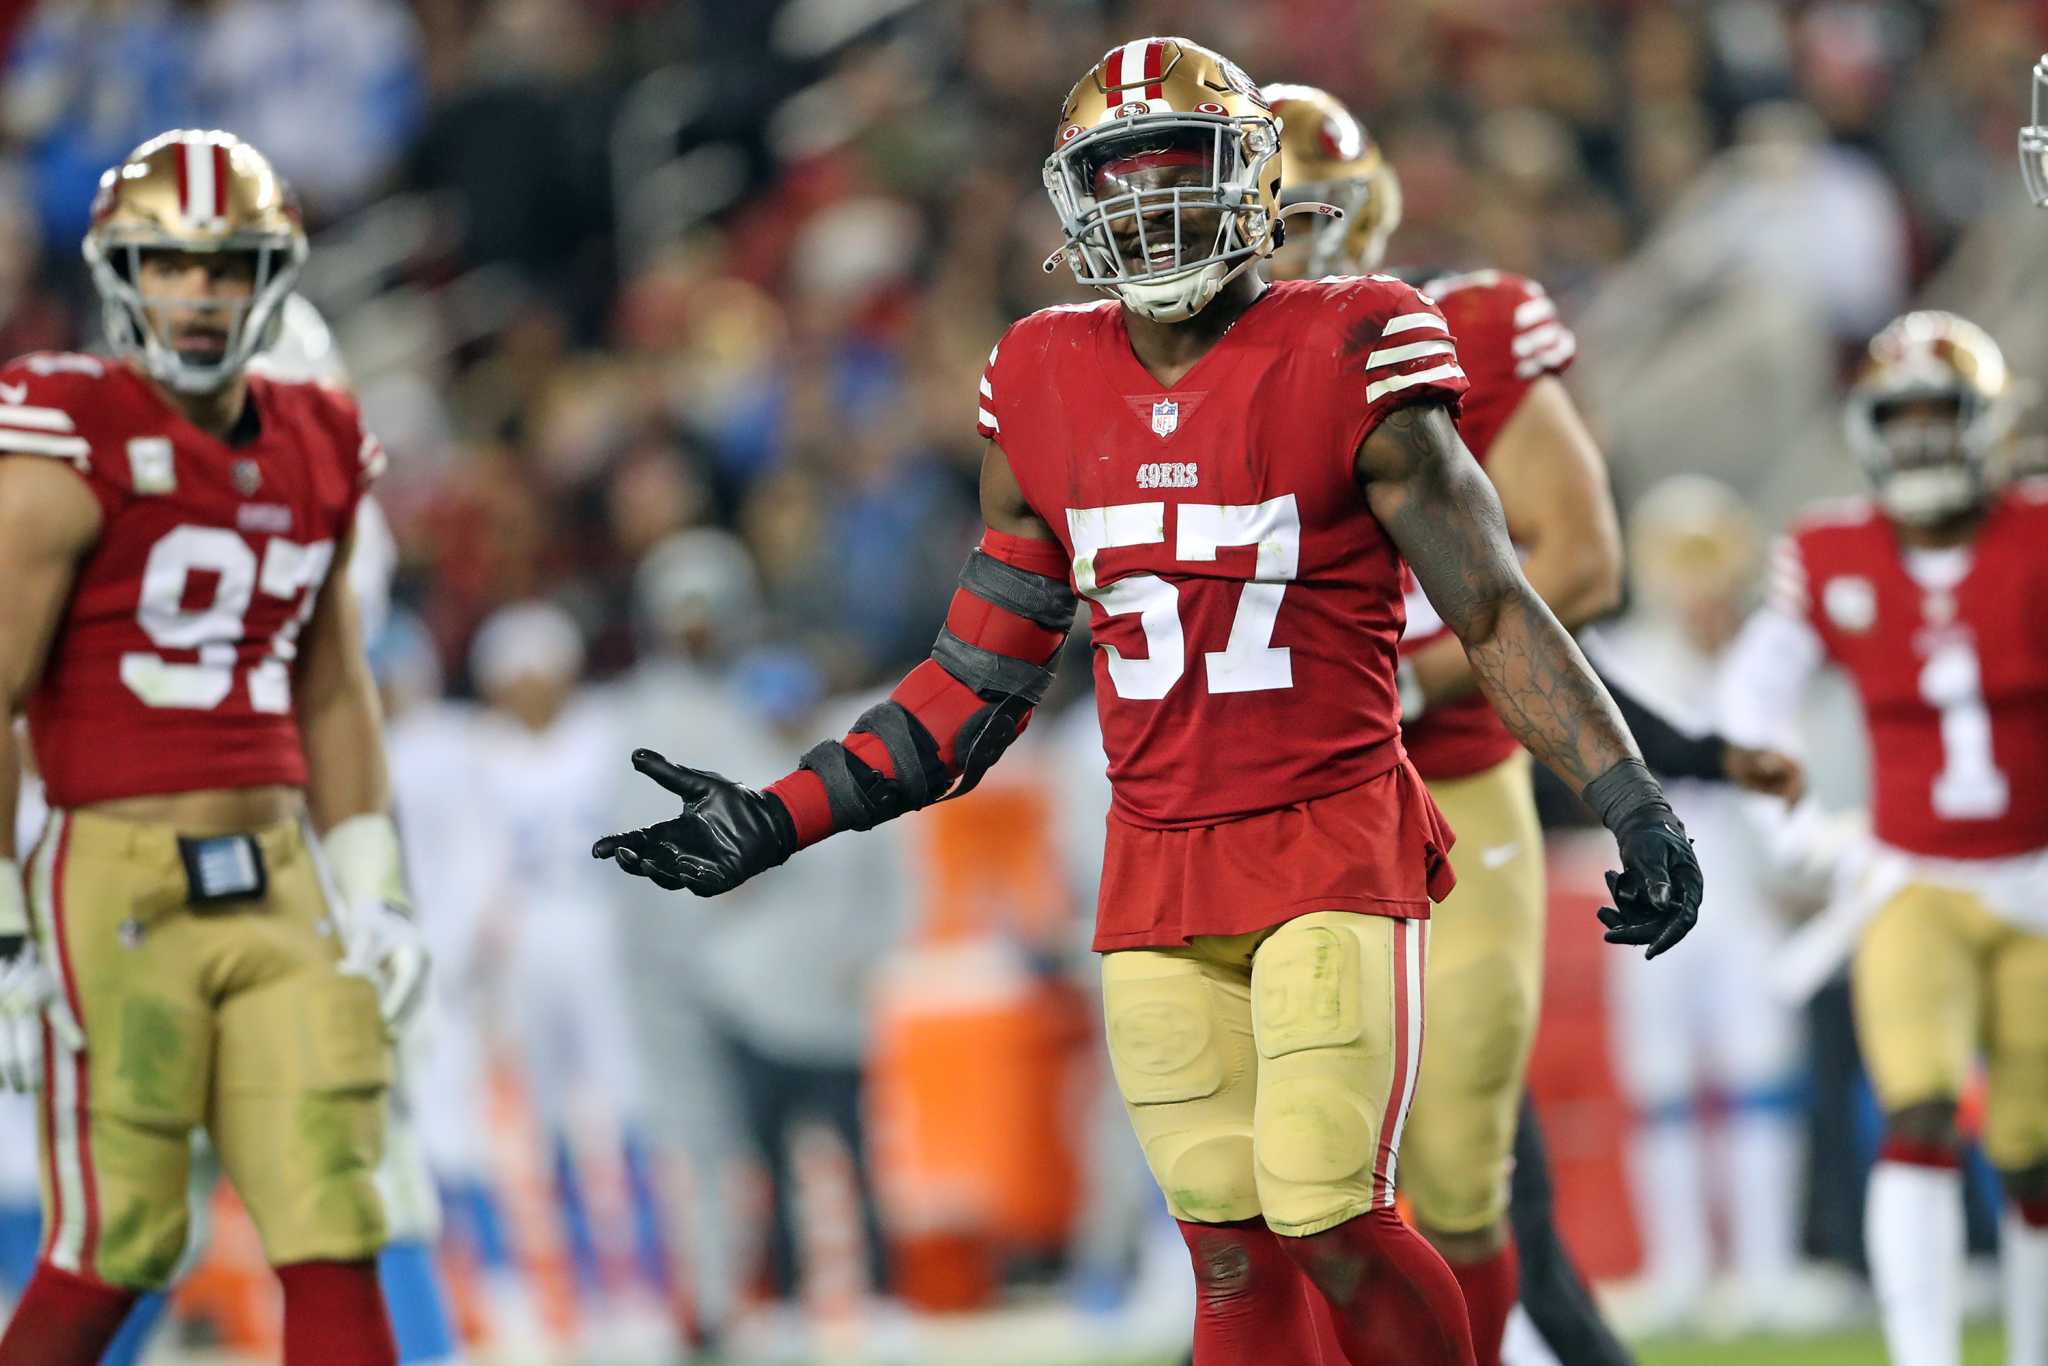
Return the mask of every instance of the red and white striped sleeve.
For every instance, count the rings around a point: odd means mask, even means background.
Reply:
[[[1515,375],[1518,380],[1533,381],[1543,375],[1561,373],[1577,354],[1576,336],[1559,316],[1555,302],[1533,280],[1525,283],[1531,295],[1515,307],[1513,318],[1514,332],[1511,346],[1515,361]]]
[[[1419,403],[1441,403],[1454,409],[1469,385],[1445,316],[1432,301],[1405,284],[1389,280],[1387,314],[1375,332],[1369,327],[1359,331],[1373,338],[1356,373],[1363,384],[1364,408],[1356,423],[1353,450],[1395,409]]]
[[[977,432],[983,439],[994,440],[999,438],[1001,430],[1000,422],[996,411],[996,392],[994,386],[994,374],[1000,342],[991,351],[980,380],[979,389]]]
[[[97,358],[59,354],[41,354],[20,359],[0,370],[0,456],[25,455],[53,459],[69,465],[84,479],[108,518],[116,512],[127,494],[119,467],[102,468],[96,463],[90,418],[106,409],[105,399],[96,397],[92,385],[105,374]]]
[[[1806,568],[1798,540],[1791,534],[1777,537],[1770,550],[1764,603],[1771,609],[1796,620],[1807,620],[1811,612],[1811,600]]]

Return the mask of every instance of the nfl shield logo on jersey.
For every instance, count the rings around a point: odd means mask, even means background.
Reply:
[[[1177,429],[1180,412],[1179,404],[1173,400],[1160,399],[1153,404],[1151,419],[1151,427],[1156,436],[1163,438],[1169,436]]]
[[[245,497],[253,496],[261,487],[261,471],[256,461],[252,459],[238,459],[233,464],[231,470],[231,482],[238,493]]]
[[[1860,576],[1841,576],[1830,579],[1823,588],[1822,603],[1824,611],[1838,629],[1851,633],[1868,632],[1876,622],[1877,603],[1874,585],[1867,579]]]

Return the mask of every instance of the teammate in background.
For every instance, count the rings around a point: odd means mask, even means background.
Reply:
[[[1480,1366],[1494,1366],[1518,1288],[1516,1249],[1508,1221],[1510,1163],[1519,1101],[1541,995],[1545,901],[1543,850],[1527,753],[1477,689],[1463,646],[1410,575],[1400,669],[1403,740],[1410,758],[1461,841],[1451,856],[1459,887],[1432,917],[1428,1019],[1422,1070],[1407,1130],[1401,1187],[1419,1227],[1450,1264],[1463,1289]],[[1457,429],[1493,484],[1529,584],[1568,630],[1610,609],[1619,598],[1622,552],[1603,459],[1558,376],[1575,356],[1576,342],[1539,283],[1494,270],[1449,275],[1424,271],[1407,276],[1441,309],[1470,386],[1459,404]],[[1343,220],[1316,222],[1278,263],[1311,276],[1376,271],[1400,219],[1401,199],[1395,174],[1360,123],[1333,96],[1312,87],[1276,84],[1265,91],[1283,127],[1284,199],[1331,199],[1347,211]]]
[[[415,1135],[410,1113],[417,1088],[405,1085],[407,1052],[418,1055],[418,1029],[393,1042],[395,1070],[378,1179],[387,1215],[387,1242],[378,1255],[378,1271],[400,1360],[408,1366],[437,1366],[460,1359],[460,1352],[433,1256],[440,1229],[440,1211],[434,1181]],[[274,340],[250,360],[249,373],[286,383],[315,383],[346,391],[348,374],[331,332],[315,306],[296,293],[284,299]],[[362,640],[375,641],[389,615],[391,586],[397,567],[397,547],[374,495],[365,494],[357,506],[346,582],[356,607]],[[190,1210],[187,1244],[173,1277],[180,1277],[205,1255],[213,1190],[221,1175],[218,1159],[201,1130],[194,1140],[188,1195]],[[140,1298],[101,1357],[99,1366],[132,1366],[144,1358],[168,1309],[169,1291],[157,1290]],[[386,728],[387,749],[397,738]]]
[[[2027,480],[1996,488],[1985,468],[2010,419],[2008,379],[1999,347],[1978,327],[1949,313],[1913,312],[1878,333],[1847,401],[1847,434],[1872,487],[1872,497],[1814,508],[1798,521],[1773,556],[1767,605],[1743,629],[1723,680],[1725,727],[1749,743],[1792,743],[1803,688],[1824,664],[1844,669],[1861,695],[1871,754],[1875,853],[1855,893],[1863,919],[1851,967],[1858,1041],[1886,1119],[1866,1202],[1866,1243],[1890,1356],[1897,1366],[1949,1366],[1959,1360],[1964,1233],[1956,1105],[1981,1053],[1988,1063],[1983,1149],[2001,1173],[2009,1204],[2002,1232],[2008,1362],[2015,1366],[2048,1364],[2048,994],[2048,790],[2038,778],[2048,747],[2048,639],[2038,614],[2048,594],[2048,490]]]
[[[1622,846],[1608,938],[1664,952],[1694,923],[1702,886],[1689,845],[1602,687],[1520,571],[1494,495],[1451,422],[1467,384],[1441,311],[1410,287],[1385,277],[1266,284],[1257,268],[1281,235],[1279,128],[1259,90],[1233,62],[1181,38],[1150,38],[1112,49],[1069,94],[1044,171],[1077,279],[1119,302],[1045,310],[1013,325],[993,352],[981,386],[983,541],[968,563],[933,655],[844,739],[814,747],[800,769],[762,793],[641,750],[634,764],[689,804],[679,818],[598,841],[593,852],[669,888],[719,894],[837,830],[862,829],[973,787],[1042,697],[1079,593],[1092,601],[1099,704],[1115,793],[1097,912],[1110,1058],[1146,1155],[1190,1246],[1198,1288],[1195,1354],[1203,1366],[1313,1354],[1315,1328],[1296,1268],[1306,1270],[1351,1360],[1470,1364],[1474,1351],[1457,1280],[1393,1209],[1397,1153],[1419,1062],[1428,906],[1450,892],[1449,831],[1402,752],[1395,670],[1403,558],[1471,654],[1482,686],[1522,738],[1599,812]]]
[[[271,338],[307,248],[293,199],[258,152],[225,133],[172,132],[149,141],[103,178],[84,246],[116,356],[32,355],[0,370],[0,665],[10,712],[23,710],[53,810],[23,885],[11,859],[18,762],[11,730],[0,734],[0,1008],[6,1076],[17,1086],[43,1079],[44,1252],[0,1347],[6,1365],[94,1361],[138,1295],[165,1283],[185,1243],[189,1133],[205,1126],[284,1286],[287,1362],[387,1363],[396,1359],[373,1259],[386,1235],[376,1182],[389,1074],[388,1039],[418,997],[426,960],[408,910],[388,802],[377,709],[345,580],[355,510],[384,459],[345,395],[247,374],[246,363]],[[23,1049],[39,1014],[41,1050]]]
[[[1459,887],[1434,915],[1428,987],[1433,1006],[1407,1139],[1402,1187],[1421,1230],[1447,1259],[1464,1293],[1481,1366],[1495,1363],[1518,1291],[1518,1242],[1510,1223],[1510,1181],[1525,1069],[1540,1000],[1546,910],[1543,855],[1527,753],[1481,691],[1464,647],[1410,574],[1400,670],[1403,736],[1408,755],[1461,841],[1451,856]],[[1527,581],[1566,628],[1576,627],[1615,606],[1623,556],[1603,458],[1559,377],[1576,354],[1576,341],[1539,283],[1501,271],[1448,272],[1398,271],[1441,309],[1470,386],[1459,404],[1457,429],[1494,486]],[[1282,125],[1283,203],[1328,200],[1346,211],[1342,219],[1313,220],[1275,259],[1276,274],[1291,278],[1378,271],[1402,215],[1399,180],[1368,132],[1339,100],[1315,87],[1281,84],[1264,91]],[[1553,1348],[1574,1359],[1626,1360],[1595,1311],[1548,1220],[1528,1238],[1539,1294],[1530,1298]],[[1540,1162],[1527,1161],[1526,1179],[1548,1181]]]
[[[1797,1228],[1802,1140],[1799,1020],[1758,966],[1772,962],[1785,936],[1739,793],[1692,779],[1668,788],[1715,888],[1714,912],[1694,935],[1683,978],[1637,971],[1641,964],[1616,963],[1610,975],[1616,1072],[1638,1114],[1629,1163],[1646,1260],[1630,1326],[1639,1333],[1705,1326],[1727,1333],[1809,1327],[1815,1304],[1800,1292]],[[1712,681],[1751,607],[1761,570],[1763,539],[1754,517],[1730,488],[1702,476],[1680,476],[1657,484],[1635,504],[1628,523],[1634,610],[1585,642],[1606,676],[1624,678],[1661,711],[1699,730],[1715,723]],[[1728,1229],[1728,1276],[1713,1286],[1715,1225]],[[1709,1093],[1723,1101],[1713,1143],[1703,1108]]]

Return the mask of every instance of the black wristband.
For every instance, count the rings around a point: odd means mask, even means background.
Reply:
[[[0,935],[0,961],[12,960],[21,954],[27,942],[27,936],[18,934]]]
[[[1618,834],[1624,826],[1639,823],[1646,817],[1659,821],[1675,821],[1675,816],[1661,787],[1642,760],[1632,757],[1621,760],[1586,786],[1580,796],[1609,830]]]

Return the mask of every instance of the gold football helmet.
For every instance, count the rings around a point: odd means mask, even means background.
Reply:
[[[1389,240],[1401,221],[1402,202],[1399,181],[1376,141],[1341,101],[1320,88],[1296,84],[1267,85],[1264,93],[1281,125],[1282,205],[1324,200],[1344,211],[1341,217],[1314,224],[1306,272],[1310,278],[1373,271],[1383,262]]]
[[[2014,411],[2011,383],[2000,348],[1980,327],[1956,315],[1939,311],[1916,311],[1894,320],[1877,334],[1849,394],[1845,416],[1847,438],[1886,513],[1900,522],[1924,525],[1943,521],[1980,504],[1988,492],[1987,458],[2009,430]]]
[[[1068,95],[1042,178],[1065,231],[1065,246],[1046,261],[1048,271],[1064,256],[1080,283],[1114,294],[1128,307],[1161,322],[1183,321],[1207,305],[1230,279],[1273,250],[1281,235],[1279,128],[1257,85],[1230,59],[1184,38],[1151,36],[1111,48]],[[1326,204],[1298,208],[1333,213]]]
[[[102,304],[108,341],[114,350],[175,391],[209,393],[231,380],[255,353],[269,344],[282,320],[282,302],[290,294],[308,251],[296,198],[259,151],[224,131],[175,130],[150,139],[102,176],[82,249]],[[142,254],[153,250],[195,253],[248,252],[253,258],[253,291],[226,321],[226,345],[217,359],[201,362],[180,354],[161,333],[149,314],[153,303],[141,290]]]

